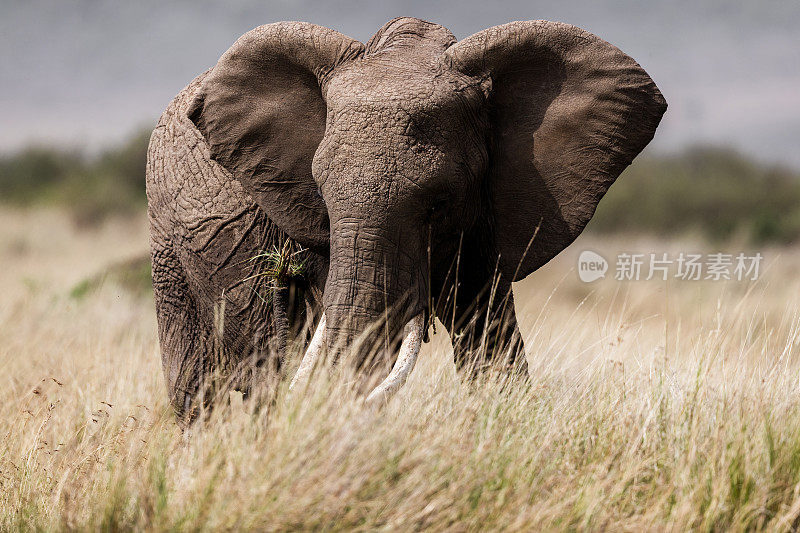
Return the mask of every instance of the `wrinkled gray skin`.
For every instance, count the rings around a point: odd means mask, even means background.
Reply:
[[[241,37],[213,68],[195,79],[168,107],[153,134],[149,151],[147,182],[151,225],[153,274],[163,362],[171,403],[184,421],[205,377],[221,366],[240,383],[257,366],[279,368],[283,316],[272,303],[269,279],[253,277],[264,264],[249,259],[288,240],[308,262],[305,276],[294,281],[287,319],[294,332],[305,317],[326,313],[329,353],[337,354],[378,321],[368,344],[387,347],[377,353],[390,362],[402,324],[420,312],[439,317],[452,338],[457,368],[482,369],[492,365],[524,374],[526,363],[514,312],[511,282],[524,278],[565,248],[581,232],[607,188],[651,139],[667,105],[654,83],[634,61],[613,46],[574,26],[543,21],[515,22],[486,30],[459,42],[444,27],[409,17],[389,22],[365,45],[330,29],[293,21],[262,26]],[[374,361],[361,349],[351,359],[369,375]]]

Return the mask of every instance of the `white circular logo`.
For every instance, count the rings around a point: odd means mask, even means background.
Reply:
[[[594,252],[586,250],[580,253],[578,260],[578,273],[580,280],[587,283],[592,282],[605,277],[608,267],[608,263],[605,258]]]

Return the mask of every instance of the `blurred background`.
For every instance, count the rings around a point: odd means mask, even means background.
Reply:
[[[194,77],[209,67],[241,34],[258,25],[281,20],[304,20],[331,27],[364,41],[386,21],[401,14],[443,23],[460,39],[489,26],[521,19],[551,19],[579,25],[616,45],[640,62],[660,87],[670,106],[652,144],[611,190],[588,231],[597,232],[643,232],[668,237],[690,232],[712,241],[739,238],[754,243],[791,243],[800,237],[800,54],[800,3],[795,1],[745,2],[714,0],[656,3],[620,0],[566,2],[462,0],[451,2],[400,0],[390,2],[285,0],[187,1],[165,2],[5,0],[0,8],[0,75],[2,118],[0,133],[0,209],[52,208],[65,210],[77,228],[87,229],[107,222],[110,217],[140,216],[145,208],[144,183],[145,150],[150,130],[171,98]]]

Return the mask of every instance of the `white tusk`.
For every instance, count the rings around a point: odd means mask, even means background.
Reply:
[[[366,400],[367,404],[373,405],[386,400],[404,385],[414,367],[420,351],[423,332],[423,316],[421,312],[409,321],[404,328],[404,336],[398,357],[390,373],[385,380],[370,393]]]
[[[324,349],[326,332],[326,316],[324,312],[317,326],[307,349],[295,375],[290,384],[289,388],[290,392],[296,386],[298,382],[307,380]]]

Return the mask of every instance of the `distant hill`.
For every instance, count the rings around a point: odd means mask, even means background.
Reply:
[[[34,146],[9,155],[0,156],[0,202],[19,206],[56,205],[68,207],[79,224],[96,224],[113,215],[128,215],[146,208],[145,179],[146,155],[150,132],[142,131],[131,136],[128,140],[97,155],[91,156],[78,152],[42,146]]]
[[[744,237],[755,243],[787,243],[800,240],[800,173],[785,168],[757,163],[734,151],[712,147],[697,147],[669,156],[653,156],[638,158],[623,174],[602,201],[587,231],[602,233],[648,233],[663,236],[673,236],[689,232],[700,234],[710,240],[723,240],[736,236]],[[144,181],[146,154],[149,132],[143,131],[131,136],[127,141],[95,156],[45,147],[33,147],[0,158],[0,203],[22,206],[47,205],[67,206],[80,224],[95,224],[112,215],[124,215],[142,211],[146,205]]]
[[[711,240],[724,240],[735,236],[743,236],[756,243],[770,242],[787,243],[800,239],[800,173],[778,166],[759,164],[732,150],[709,147],[696,147],[671,156],[638,158],[623,174],[601,202],[595,217],[589,225],[589,230],[599,232],[643,232],[669,236],[689,232],[698,233]]]

